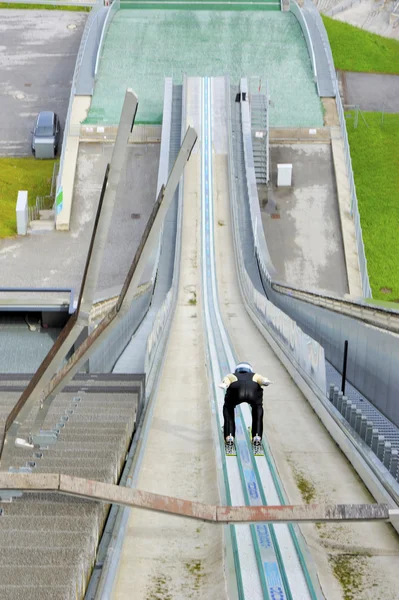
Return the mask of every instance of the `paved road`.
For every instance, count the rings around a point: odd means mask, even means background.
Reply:
[[[0,259],[1,287],[72,287],[78,292],[80,285],[96,212],[106,165],[110,160],[113,146],[98,144],[80,144],[74,190],[74,201],[72,209],[71,228],[69,232],[53,231],[0,240]],[[140,240],[155,200],[159,154],[159,144],[140,145],[129,145],[125,164],[122,170],[121,180],[117,192],[116,202],[99,278],[97,297],[101,297],[105,291],[122,285]]]
[[[354,105],[359,105],[361,110],[368,111],[383,111],[389,113],[399,113],[399,75],[393,75],[362,73],[347,72],[339,71],[338,75],[343,93],[345,104]]]
[[[66,117],[74,68],[82,34],[88,13],[39,10],[22,10],[2,9],[0,15],[0,156],[30,156],[30,133],[35,116],[42,110],[53,110],[59,114],[63,127]]]

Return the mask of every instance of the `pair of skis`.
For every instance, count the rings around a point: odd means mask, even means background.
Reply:
[[[251,441],[252,448],[254,456],[264,456],[264,452],[262,444],[253,444],[252,441],[252,436],[251,427],[248,427],[249,434]],[[225,452],[226,456],[237,456],[237,450],[235,444],[236,443],[229,444],[225,442]]]

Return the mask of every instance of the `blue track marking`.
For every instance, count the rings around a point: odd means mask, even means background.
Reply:
[[[210,78],[203,78],[203,146],[202,161],[204,194],[203,195],[205,224],[204,247],[206,283],[204,287],[207,296],[204,300],[208,306],[219,365],[221,372],[226,373],[230,372],[230,367],[218,322],[214,298],[218,297],[213,275],[214,269],[213,204],[212,186],[213,182],[211,153],[212,149],[210,103]],[[284,568],[274,535],[266,525],[251,525],[251,532],[259,573],[263,597],[270,600],[292,600],[286,577],[281,572]],[[260,489],[260,479],[254,464],[254,459],[251,447],[242,420],[239,416],[236,420],[236,439],[237,457],[231,457],[227,460],[237,460],[246,504],[256,506],[262,505],[264,496]],[[220,442],[224,452],[224,440],[220,432]]]

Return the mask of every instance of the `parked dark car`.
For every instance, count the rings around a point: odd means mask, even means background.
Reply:
[[[33,155],[39,158],[52,158],[57,154],[60,135],[60,122],[57,114],[51,111],[40,112],[36,120],[34,128],[32,132],[32,142],[31,146]]]

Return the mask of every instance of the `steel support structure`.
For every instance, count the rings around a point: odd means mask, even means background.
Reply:
[[[81,333],[88,324],[89,316],[93,301],[110,226],[116,198],[116,193],[125,159],[129,137],[132,131],[138,107],[138,99],[130,88],[126,92],[111,161],[106,170],[87,258],[76,312],[71,317],[55,343],[46,356],[6,420],[0,448],[1,453],[0,462],[2,470],[8,469],[11,465],[11,457],[20,426],[25,420],[35,404],[42,406],[49,395],[45,395],[44,391]],[[50,398],[47,404],[52,403]],[[48,407],[42,412],[47,412]]]
[[[53,377],[46,387],[42,390],[39,410],[34,425],[34,432],[30,440],[21,440],[21,443],[34,445],[34,436],[39,435],[40,429],[52,400],[69,382],[111,331],[127,312],[137,291],[145,266],[154,246],[158,241],[164,219],[173,197],[178,184],[197,138],[197,134],[193,128],[189,127],[187,131],[180,150],[165,187],[161,189],[125,281],[117,303],[85,340],[64,366]],[[2,470],[6,470],[10,465],[12,449],[15,445],[16,437],[21,420],[20,418],[13,426],[11,434],[6,441],[7,454],[2,463]],[[33,407],[33,402],[30,397],[29,410]]]

